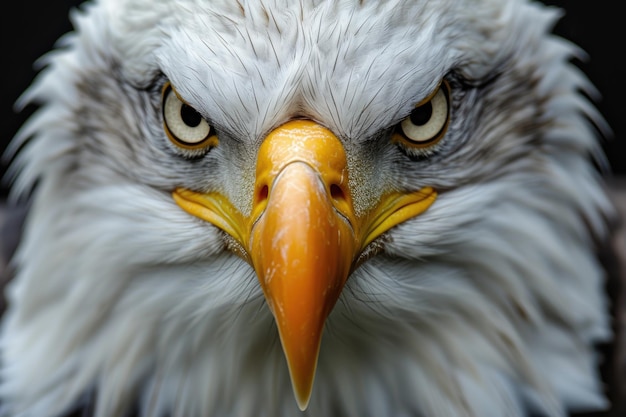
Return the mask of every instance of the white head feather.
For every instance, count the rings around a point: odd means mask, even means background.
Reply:
[[[44,104],[16,138],[13,149],[25,144],[15,160],[15,198],[33,189],[31,210],[15,261],[17,274],[8,292],[9,307],[0,338],[2,357],[0,396],[6,416],[53,417],[93,403],[96,417],[120,416],[137,406],[143,416],[285,416],[299,414],[274,322],[251,266],[225,249],[220,231],[180,210],[169,192],[178,185],[221,190],[243,212],[249,211],[256,150],[267,131],[294,117],[308,117],[323,124],[345,141],[357,209],[368,209],[383,189],[431,186],[441,191],[436,203],[424,214],[387,232],[383,251],[354,271],[326,325],[311,402],[303,416],[524,416],[533,411],[561,417],[569,410],[605,407],[593,345],[611,339],[609,317],[603,291],[605,274],[595,254],[595,244],[607,237],[606,219],[614,214],[589,156],[603,158],[590,119],[602,127],[604,122],[578,90],[594,91],[587,80],[567,59],[581,51],[548,33],[559,13],[521,0],[411,1],[200,1],[100,0],[71,15],[76,28],[45,61],[49,64],[22,99]],[[421,160],[410,159],[379,134],[400,120],[446,76],[455,80],[453,119],[441,149]],[[168,78],[185,100],[224,132],[220,145],[203,160],[188,161],[172,152],[161,129],[159,89]]]

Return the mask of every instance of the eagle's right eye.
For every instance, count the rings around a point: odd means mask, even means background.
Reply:
[[[181,148],[189,150],[206,149],[218,145],[218,140],[214,128],[192,107],[183,101],[176,92],[169,82],[164,85],[162,92],[162,108],[164,128],[167,135],[171,142]]]

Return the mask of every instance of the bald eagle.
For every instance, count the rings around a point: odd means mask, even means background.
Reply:
[[[617,409],[607,381],[610,347],[617,339],[615,305],[606,294],[617,253],[611,247],[617,216],[602,175],[608,167],[601,140],[610,129],[592,102],[594,86],[570,59],[583,54],[576,46],[551,33],[560,11],[528,0],[171,0],[93,0],[71,14],[74,28],[45,59],[45,67],[19,101],[40,106],[9,145],[11,202],[28,206],[19,244],[13,257],[0,336],[0,417],[61,417],[74,413],[98,417],[355,416],[483,417],[566,416],[570,413]]]

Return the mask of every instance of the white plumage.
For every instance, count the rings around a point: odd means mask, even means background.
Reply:
[[[71,15],[77,30],[63,39],[21,101],[43,104],[14,141],[10,152],[15,152],[13,199],[33,198],[23,237],[14,260],[16,275],[7,292],[8,304],[1,335],[0,396],[3,416],[56,417],[86,407],[97,417],[123,416],[135,410],[142,416],[419,416],[442,417],[565,416],[568,412],[607,408],[594,346],[611,340],[609,307],[603,289],[606,276],[596,252],[608,238],[613,211],[594,163],[605,164],[593,123],[606,130],[605,122],[579,90],[594,94],[592,84],[567,60],[581,51],[549,32],[559,12],[522,0],[306,1],[100,0]],[[300,412],[275,320],[251,258],[258,254],[226,226],[219,228],[182,208],[175,190],[217,193],[245,217],[257,208],[260,147],[273,132],[292,120],[308,120],[325,127],[343,146],[347,163],[339,197],[351,198],[355,219],[368,217],[390,190],[404,193],[433,188],[437,197],[424,213],[390,226],[349,263],[353,268],[325,323],[310,401]],[[424,145],[397,138],[398,126],[420,104],[431,98],[440,87],[449,89],[449,121],[441,137]],[[175,142],[161,108],[168,85],[214,129],[218,142],[198,148]],[[261,247],[265,252],[280,252],[282,247]],[[344,220],[351,217],[334,204]]]

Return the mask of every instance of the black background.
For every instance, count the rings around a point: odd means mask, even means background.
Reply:
[[[556,26],[555,31],[580,45],[589,55],[589,59],[578,64],[591,79],[602,94],[601,100],[596,103],[612,128],[614,136],[604,145],[615,175],[626,175],[626,105],[624,100],[626,91],[623,80],[624,67],[619,64],[626,50],[626,35],[625,24],[618,9],[620,2],[616,1],[591,2],[583,0],[544,0],[547,4],[563,7],[565,14]],[[22,92],[30,83],[36,73],[33,64],[35,60],[52,48],[61,35],[72,29],[68,16],[68,10],[81,3],[76,0],[37,0],[31,1],[12,2],[11,13],[5,8],[2,21],[1,51],[2,55],[1,97],[0,152],[4,149],[19,127],[34,109],[28,108],[19,114],[14,111],[13,104]],[[6,195],[6,184],[1,184],[0,195]]]

